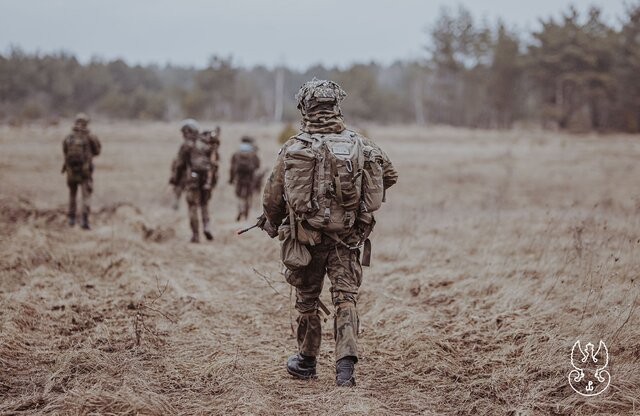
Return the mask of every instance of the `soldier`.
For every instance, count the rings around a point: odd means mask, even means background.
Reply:
[[[175,168],[169,182],[175,186],[179,183],[179,178],[184,178],[187,195],[187,201],[189,209],[190,226],[192,231],[191,243],[199,243],[199,231],[198,208],[201,214],[204,234],[207,240],[213,240],[213,235],[210,230],[209,220],[208,205],[212,190],[216,183],[217,175],[219,134],[220,130],[218,126],[214,132],[199,133],[199,127],[196,121],[192,119],[185,119],[181,125],[181,131],[185,140],[180,148],[176,159]]]
[[[233,154],[231,163],[229,184],[236,183],[235,191],[236,195],[239,199],[238,214],[235,220],[240,221],[243,217],[247,220],[252,201],[252,197],[255,187],[255,172],[260,166],[260,161],[255,147],[253,138],[245,136],[241,138],[241,143],[238,151]]]
[[[359,321],[356,308],[358,291],[362,280],[360,250],[363,249],[362,265],[369,265],[370,243],[368,237],[375,223],[372,212],[378,209],[384,200],[385,190],[397,182],[397,173],[387,155],[372,141],[352,131],[346,129],[339,104],[346,94],[335,82],[315,79],[304,84],[295,97],[302,115],[302,132],[288,140],[280,150],[276,163],[264,189],[263,204],[265,219],[258,223],[274,238],[276,226],[282,245],[281,256],[286,268],[285,279],[296,288],[297,330],[298,354],[289,357],[286,366],[289,373],[295,377],[304,379],[315,377],[321,338],[321,320],[318,307],[329,313],[319,299],[322,290],[324,275],[328,275],[334,309],[334,331],[337,386],[355,386],[354,367],[358,360],[357,340]]]
[[[81,229],[90,230],[89,218],[90,210],[90,198],[93,191],[93,183],[92,176],[94,168],[92,159],[100,154],[101,148],[100,142],[96,136],[90,133],[88,126],[90,119],[85,113],[79,113],[76,117],[72,132],[64,139],[63,144],[64,161],[62,172],[67,174],[67,184],[69,188],[69,201],[68,222],[70,226],[74,226],[76,222],[77,208],[76,202],[78,187],[81,189],[82,203]]]

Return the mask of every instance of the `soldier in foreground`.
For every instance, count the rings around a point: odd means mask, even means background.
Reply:
[[[198,211],[200,211],[203,225],[203,232],[207,240],[213,240],[213,235],[210,229],[208,203],[217,180],[218,152],[219,137],[220,129],[218,128],[213,132],[208,131],[200,134],[197,122],[192,119],[182,121],[181,130],[184,140],[179,150],[169,183],[177,187],[180,179],[184,178],[187,196],[190,224],[192,235],[191,242],[199,243],[199,228]]]
[[[79,113],[76,117],[72,132],[64,139],[63,144],[64,164],[61,172],[67,174],[67,184],[69,188],[69,199],[68,222],[70,226],[74,226],[76,222],[77,208],[77,192],[79,187],[81,191],[82,203],[81,225],[82,229],[89,230],[90,201],[93,190],[93,182],[92,175],[94,170],[93,157],[99,156],[101,149],[101,145],[97,137],[90,133],[88,126],[90,119],[85,113]]]
[[[346,94],[335,82],[315,79],[304,84],[296,95],[297,105],[302,115],[302,132],[288,140],[280,150],[275,166],[265,187],[263,197],[264,219],[261,225],[273,238],[275,226],[282,244],[281,257],[287,269],[285,275],[287,281],[296,288],[297,330],[298,354],[289,357],[286,367],[291,375],[304,379],[316,376],[316,363],[321,341],[321,320],[319,308],[325,309],[319,299],[326,273],[331,283],[330,291],[335,309],[334,324],[336,371],[336,383],[340,386],[355,386],[354,367],[358,360],[357,338],[359,323],[356,306],[359,287],[362,281],[361,248],[363,252],[363,265],[369,264],[371,246],[368,238],[375,224],[373,212],[381,207],[386,189],[397,183],[397,173],[387,155],[372,141],[352,131],[346,129],[339,104]]]
[[[260,161],[255,147],[253,138],[245,136],[241,140],[239,150],[232,155],[229,184],[235,184],[235,191],[236,195],[239,200],[238,213],[235,221],[239,221],[243,218],[247,220],[252,202],[252,198],[255,187],[255,172],[260,166]]]

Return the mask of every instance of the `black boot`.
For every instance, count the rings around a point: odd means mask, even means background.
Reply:
[[[68,217],[68,225],[72,227],[74,226],[76,222],[76,218],[75,214],[69,214]]]
[[[341,386],[351,387],[356,385],[354,374],[354,367],[356,360],[354,357],[344,357],[336,362],[336,385]]]
[[[208,241],[212,241],[214,237],[209,228],[209,222],[207,221],[205,222],[203,222],[203,232],[205,236]]]
[[[81,224],[81,228],[85,230],[90,230],[89,219],[89,214],[87,213],[83,213],[82,215]]]
[[[301,354],[296,354],[288,358],[287,365],[287,371],[293,376],[297,378],[303,379],[307,379],[312,378],[316,376],[316,357],[311,357],[305,356]]]

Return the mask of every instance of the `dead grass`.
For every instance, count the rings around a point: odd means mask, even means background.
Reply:
[[[234,191],[225,184],[226,165],[211,207],[216,239],[215,243],[191,246],[184,203],[178,214],[169,209],[168,167],[179,142],[176,126],[161,124],[103,124],[93,128],[103,141],[104,153],[97,161],[94,230],[89,233],[65,227],[66,187],[59,172],[59,148],[66,127],[12,129],[0,126],[0,216],[0,414],[325,414],[580,415],[631,414],[639,412],[640,364],[639,296],[640,196],[638,189],[640,142],[634,136],[571,136],[531,132],[486,132],[440,128],[426,129],[367,126],[367,131],[385,147],[402,175],[379,216],[374,245],[373,267],[366,271],[360,298],[362,359],[358,367],[358,387],[348,390],[333,387],[332,322],[325,325],[318,381],[302,382],[288,378],[282,364],[295,347],[291,326],[289,289],[279,272],[277,243],[257,232],[236,238]],[[576,340],[598,342],[601,338],[609,345],[612,385],[606,393],[591,399],[574,394],[567,382],[570,348]],[[222,150],[225,161],[245,132],[257,137],[266,165],[275,157],[278,126],[224,125]]]

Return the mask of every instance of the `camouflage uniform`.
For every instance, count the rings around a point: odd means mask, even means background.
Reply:
[[[185,139],[178,152],[170,183],[176,186],[180,178],[184,178],[186,197],[189,209],[190,226],[192,231],[192,242],[199,242],[199,232],[198,209],[202,219],[204,233],[208,240],[214,239],[209,227],[209,221],[208,203],[211,197],[212,189],[216,184],[218,159],[219,129],[212,135],[210,131],[199,135],[197,124],[192,120],[186,120],[183,124],[182,131]],[[202,150],[206,159],[206,164],[197,168],[195,157]]]
[[[335,309],[334,320],[335,355],[336,361],[351,356],[356,363],[358,358],[357,338],[359,322],[356,308],[358,291],[362,281],[362,267],[360,261],[360,250],[354,250],[343,246],[327,235],[323,235],[321,243],[307,247],[311,255],[311,262],[306,266],[295,271],[287,270],[285,275],[288,282],[296,288],[296,308],[299,313],[298,319],[297,340],[300,353],[307,357],[316,357],[319,353],[321,337],[321,320],[319,314],[319,297],[321,293],[325,274],[329,277],[331,285],[330,290]],[[299,107],[303,115],[302,130],[308,133],[339,133],[346,129],[338,103],[344,95],[344,90],[336,90],[333,100],[329,99],[327,104],[319,105],[314,102],[308,102],[306,93],[314,89],[321,81],[313,81],[304,85],[298,95]],[[263,207],[266,218],[275,226],[288,223],[288,209],[284,198],[285,150],[298,139],[292,137],[281,149],[273,170],[265,186],[263,197]],[[383,156],[383,180],[385,190],[397,182],[397,173],[388,157],[380,150]],[[361,231],[355,226],[341,239],[350,244],[359,240]],[[362,138],[366,143],[379,149],[370,139]]]
[[[236,220],[240,221],[243,217],[247,220],[251,206],[253,193],[255,189],[255,172],[260,166],[260,160],[257,154],[252,138],[244,137],[238,151],[232,155],[229,184],[235,184],[235,193],[239,201],[238,214]]]
[[[179,175],[177,171],[178,164],[178,160],[177,158],[172,161],[171,172],[172,172],[171,177],[176,179],[173,179],[173,189],[175,200],[174,198],[173,209],[178,211],[179,206],[179,202],[185,187],[185,178]]]
[[[65,159],[62,172],[66,172],[69,191],[69,204],[68,217],[70,225],[74,225],[76,220],[77,210],[77,193],[79,187],[81,191],[82,203],[82,228],[89,229],[89,220],[91,196],[93,189],[93,180],[92,176],[94,171],[93,158],[99,155],[101,150],[101,143],[95,135],[91,134],[88,128],[89,117],[82,113],[77,115],[73,129],[71,134],[66,137],[63,142],[63,152]],[[78,151],[81,155],[78,161],[70,160]]]

